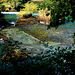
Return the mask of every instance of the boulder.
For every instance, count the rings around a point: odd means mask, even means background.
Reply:
[[[37,19],[39,23],[45,24],[46,25],[50,25],[51,19],[51,11],[49,11],[46,9],[44,10],[39,10],[38,13]]]
[[[17,20],[16,19],[15,26],[19,25],[30,24],[35,24],[37,21],[38,20],[34,17],[30,15],[28,16],[27,16],[20,18]]]

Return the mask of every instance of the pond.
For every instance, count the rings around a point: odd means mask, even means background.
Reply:
[[[4,16],[3,17],[5,20],[11,24],[13,23],[13,25],[18,18],[17,14],[18,16],[18,12],[1,12]]]
[[[15,26],[15,22],[18,18],[18,16],[17,16],[19,12],[0,12],[4,15],[4,19],[8,22],[9,22],[9,25],[5,25],[8,26]],[[65,19],[65,24],[59,25],[58,28],[75,28],[75,21],[73,22],[70,21],[68,22],[67,23]],[[37,17],[38,13],[34,13],[34,14],[31,15]]]
[[[58,29],[59,28],[75,28],[75,21],[73,22],[69,21],[71,22],[64,23],[66,24],[59,25]]]
[[[1,27],[0,29],[7,28],[5,27],[15,26],[15,22],[18,18],[18,12],[1,12],[2,15],[3,13],[3,17],[9,24],[6,25]]]

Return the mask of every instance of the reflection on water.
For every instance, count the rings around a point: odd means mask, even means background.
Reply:
[[[15,14],[4,14],[4,19],[9,22],[14,21],[16,21],[18,18],[19,17]]]
[[[18,18],[17,14],[18,16],[18,12],[0,12],[5,16],[3,16],[6,21],[9,22],[9,25],[6,25],[6,27],[9,26],[15,26],[15,22]],[[68,23],[67,20],[69,17],[71,21],[73,19],[69,16],[67,17],[65,17],[65,24],[59,25],[58,28],[75,28],[75,21],[73,22],[69,21]],[[34,14],[31,15],[37,17],[38,13],[34,13]],[[3,28],[4,28],[4,26],[0,27]]]
[[[17,14],[18,16],[18,12],[0,12],[3,14],[3,18],[10,24],[8,24],[4,26],[0,27],[0,30],[4,28],[9,27],[15,26],[15,22],[18,18]]]
[[[12,21],[16,21],[18,18],[17,14],[18,16],[18,12],[1,12],[1,14],[5,15],[3,17],[6,21],[11,22]]]
[[[11,21],[10,24],[15,25],[15,22],[13,21]]]
[[[37,17],[38,13],[34,13],[33,15],[32,13],[32,16]]]
[[[59,26],[58,28],[75,28],[75,21],[73,22],[68,22]]]

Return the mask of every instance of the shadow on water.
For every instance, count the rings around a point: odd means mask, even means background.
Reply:
[[[3,13],[2,15],[0,11],[0,18],[3,17]]]
[[[17,12],[1,12],[0,16],[2,17],[0,20],[1,21],[0,24],[0,30],[6,28],[7,27],[11,27],[15,26],[15,22],[18,18],[17,14],[19,13]]]
[[[69,21],[65,20],[65,22],[60,24],[61,23],[55,23],[57,24],[52,23],[46,27],[48,28],[46,29],[50,29],[51,27],[55,27],[55,29],[60,28],[75,28],[75,21]]]

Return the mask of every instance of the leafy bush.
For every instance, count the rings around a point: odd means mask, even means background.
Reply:
[[[1,8],[0,10],[3,11],[5,10],[5,5],[1,5],[0,9]]]
[[[26,8],[21,9],[19,16],[22,16],[26,14],[30,14],[31,12],[31,14],[35,12],[37,12],[38,5],[33,3],[34,2],[29,3],[31,2],[27,2],[24,7]]]
[[[8,73],[8,75],[14,74],[13,75],[21,75],[22,74],[22,75],[74,75],[75,74],[75,50],[71,50],[72,49],[72,46],[71,47],[56,47],[56,48],[53,48],[53,46],[51,46],[49,47],[51,49],[47,50],[47,52],[45,53],[43,52],[44,53],[38,54],[37,56],[34,57],[30,57],[30,56],[25,56],[24,52],[25,53],[26,49],[25,50],[22,49],[22,50],[20,50],[21,52],[19,53],[19,51],[15,49],[20,49],[19,44],[21,43],[12,39],[11,37],[9,39],[10,41],[9,45],[5,42],[7,44],[0,44],[0,54],[1,56],[0,56],[1,59],[4,54],[6,54],[5,56],[8,58],[7,60],[4,60],[2,61],[0,60],[2,64],[0,64],[0,72],[2,74],[2,72],[4,73],[5,72],[5,74]],[[20,57],[20,59],[18,60],[16,59],[17,58],[17,55],[16,54],[21,54],[21,55],[18,55],[18,57]],[[24,58],[27,58],[26,60],[24,59],[24,60],[20,60],[24,56]],[[11,58],[8,56],[11,55]],[[8,61],[8,59],[10,59],[10,61]],[[5,61],[6,61],[6,64],[5,64]],[[47,45],[45,45],[47,47]],[[23,56],[22,54],[24,54]],[[42,50],[45,51],[45,50]],[[7,53],[7,52],[9,52]],[[12,53],[10,54],[10,53]],[[15,54],[15,53],[17,53]],[[16,56],[14,57],[14,56]],[[10,47],[11,47],[11,48]],[[34,48],[33,49],[34,49]],[[15,51],[14,50],[15,50]],[[9,53],[9,54],[8,53]],[[22,53],[22,54],[21,53]],[[8,54],[8,55],[7,55]],[[5,58],[6,59],[6,58]],[[5,65],[5,66],[4,66]]]
[[[73,35],[73,40],[75,44],[75,31]]]
[[[54,26],[60,24],[64,23],[65,19],[66,16],[70,15],[71,17],[72,11],[70,1],[71,0],[64,0],[66,1],[62,0],[43,0],[43,2],[41,2],[40,6],[39,4],[40,9],[43,9],[48,8],[48,10],[51,10],[52,22],[53,25],[54,23]]]

